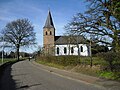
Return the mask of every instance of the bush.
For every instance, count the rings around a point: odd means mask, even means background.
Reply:
[[[90,66],[91,60],[91,58],[89,57],[84,57],[80,56],[82,57],[74,56],[40,56],[36,58],[38,59],[36,60],[40,60],[47,63],[52,63],[61,65],[66,66],[74,66],[79,65],[86,66]],[[92,62],[93,66],[97,66],[98,65],[99,66],[104,63],[103,59],[96,57],[92,57]]]
[[[103,58],[104,59],[106,63],[105,63],[101,65],[101,69],[104,71],[120,71],[119,69],[120,67],[120,53],[111,52],[107,52],[105,53],[99,53],[98,56]]]
[[[41,60],[45,62],[59,64],[64,66],[71,65],[75,65],[79,64],[80,60],[79,62],[78,56],[40,56],[40,58],[39,56],[37,60]]]
[[[102,77],[108,79],[116,80],[120,80],[120,72],[109,72],[111,71],[107,72],[105,71],[100,73],[100,77]]]

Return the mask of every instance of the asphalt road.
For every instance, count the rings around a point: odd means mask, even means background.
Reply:
[[[7,67],[2,78],[0,85],[0,90],[103,90],[103,89],[97,86],[88,84],[86,83],[81,82],[81,81],[69,79],[55,74],[51,72],[45,70],[31,63],[31,62],[27,60],[25,61],[21,61],[16,63],[12,65]]]

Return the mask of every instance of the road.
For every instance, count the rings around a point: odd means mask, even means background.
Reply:
[[[81,81],[69,79],[55,74],[51,72],[49,72],[35,65],[31,62],[27,60],[23,61],[21,61],[16,63],[12,65],[7,67],[2,78],[0,85],[0,90],[103,90],[103,89],[94,85],[92,85],[85,83],[81,82]]]

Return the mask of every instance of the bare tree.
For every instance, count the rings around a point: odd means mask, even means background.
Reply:
[[[35,32],[32,30],[34,30],[32,25],[28,19],[18,19],[16,20],[11,22],[7,24],[5,28],[2,30],[2,35],[4,35],[0,38],[4,37],[4,42],[8,43],[7,44],[7,45],[15,47],[17,52],[17,58],[19,61],[19,51],[20,47],[24,47],[22,46],[26,47],[30,45],[31,45],[35,44],[35,40],[36,40],[35,36]]]
[[[90,4],[88,9],[84,14],[80,13],[76,14],[73,18],[71,22],[65,27],[67,27],[67,31],[74,33],[78,33],[83,35],[88,38],[89,37],[90,39],[90,36],[94,36],[94,38],[92,38],[92,42],[93,41],[97,43],[101,43],[112,47],[115,52],[119,52],[120,50],[120,24],[119,15],[120,13],[118,12],[120,9],[120,5],[119,0],[89,0]],[[74,28],[77,27],[77,29]]]

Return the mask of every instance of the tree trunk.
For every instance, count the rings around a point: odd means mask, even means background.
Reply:
[[[19,57],[19,44],[17,47],[17,60],[19,61],[20,60]]]

